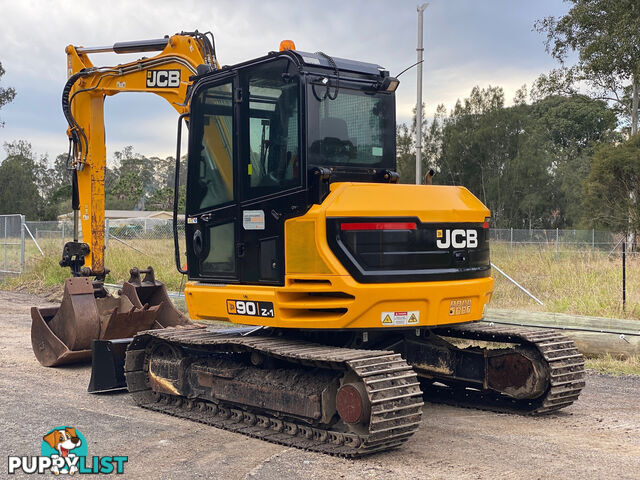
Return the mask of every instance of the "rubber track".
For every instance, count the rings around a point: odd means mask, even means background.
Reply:
[[[399,355],[392,352],[340,348],[275,337],[246,336],[190,328],[179,327],[143,332],[135,337],[128,351],[125,366],[128,387],[137,403],[142,407],[199,422],[275,443],[338,456],[355,457],[399,447],[418,429],[421,421],[423,402],[416,373]],[[330,430],[300,422],[283,420],[267,412],[245,409],[235,404],[214,403],[209,401],[154,393],[149,388],[145,371],[148,364],[146,348],[152,340],[159,340],[193,350],[216,352],[255,352],[301,365],[354,372],[365,384],[371,406],[371,414],[367,433],[350,433]]]
[[[496,393],[474,390],[432,386],[423,386],[426,401],[444,402],[451,405],[488,410],[503,413],[514,413],[530,415],[547,414],[569,406],[577,400],[585,383],[584,358],[577,349],[573,341],[557,331],[524,327],[513,327],[482,323],[471,324],[431,330],[436,335],[493,342],[503,342],[525,345],[535,348],[548,363],[550,386],[544,395],[535,399],[517,400]]]

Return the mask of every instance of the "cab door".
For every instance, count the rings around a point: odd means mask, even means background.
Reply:
[[[241,283],[276,285],[284,284],[285,261],[284,244],[284,227],[286,219],[305,213],[303,162],[301,155],[301,86],[297,69],[288,58],[281,57],[243,68],[239,73],[242,95],[240,128],[241,148],[239,154],[239,236],[243,252],[239,271]]]
[[[189,278],[230,283],[237,282],[239,277],[238,254],[243,253],[237,251],[238,223],[236,164],[237,137],[235,92],[237,87],[237,80],[233,75],[198,87],[192,100],[189,143],[186,210],[187,221],[185,230]]]

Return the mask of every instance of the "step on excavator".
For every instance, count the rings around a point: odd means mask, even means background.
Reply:
[[[573,404],[584,385],[584,360],[571,340],[554,331],[492,325],[481,321],[493,291],[489,251],[489,210],[463,186],[401,185],[396,170],[395,131],[395,91],[400,81],[379,65],[297,50],[292,41],[283,41],[278,52],[222,68],[217,61],[213,34],[194,31],[154,40],[117,43],[109,47],[66,47],[69,78],[63,92],[63,111],[69,123],[70,162],[73,178],[74,240],[65,245],[61,265],[71,269],[60,308],[33,310],[32,344],[36,356],[44,366],[59,366],[94,357],[90,392],[125,386],[139,406],[289,446],[352,458],[390,449],[407,442],[420,425],[424,400],[520,414],[545,414]],[[173,308],[163,284],[155,280],[152,268],[133,271],[117,297],[104,290],[104,190],[105,150],[103,107],[105,97],[126,91],[151,92],[166,98],[180,115],[178,123],[173,222],[176,269],[189,277],[184,291],[189,319]],[[182,125],[187,123],[188,135],[184,240],[177,234]],[[94,67],[88,55],[106,51],[119,53],[158,52],[154,56],[111,67]]]

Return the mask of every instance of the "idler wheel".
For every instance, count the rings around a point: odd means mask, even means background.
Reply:
[[[370,408],[369,400],[363,385],[359,384],[348,383],[341,386],[338,391],[336,397],[336,406],[338,413],[344,422],[350,424],[357,424],[365,422],[369,418]]]

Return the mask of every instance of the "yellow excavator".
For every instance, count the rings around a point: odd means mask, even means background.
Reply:
[[[72,269],[60,308],[33,310],[32,349],[43,365],[54,366],[90,358],[93,345],[92,392],[125,386],[140,406],[289,446],[352,457],[398,447],[420,426],[424,399],[504,412],[544,415],[574,403],[584,385],[584,360],[570,340],[555,332],[480,323],[493,291],[489,252],[489,210],[463,186],[399,185],[395,149],[395,90],[400,82],[379,65],[297,50],[291,41],[283,41],[279,51],[231,66],[219,66],[212,34],[194,31],[154,40],[117,43],[109,47],[67,47],[69,78],[63,93],[63,110],[69,123],[70,165],[73,175],[74,240],[65,245],[61,265]],[[150,92],[166,98],[179,113],[173,222],[176,268],[189,277],[184,291],[190,319],[173,308],[163,284],[155,280],[152,269],[134,270],[117,297],[104,290],[104,173],[106,160],[103,118],[104,97],[125,91]],[[177,201],[180,170],[182,123],[188,124],[188,143],[184,242],[179,242]],[[94,67],[87,55],[105,51],[120,53],[159,51],[156,55],[113,67]],[[198,320],[228,321],[237,325],[219,329]]]

